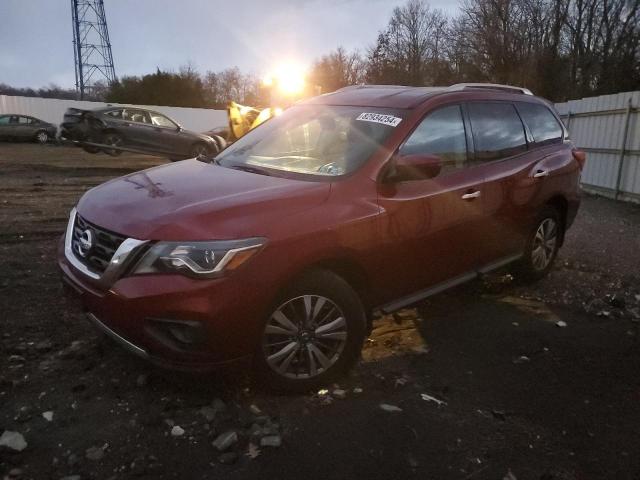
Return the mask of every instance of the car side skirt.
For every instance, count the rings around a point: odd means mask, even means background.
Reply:
[[[388,314],[416,303],[431,296],[435,295],[456,286],[474,279],[482,275],[503,267],[521,258],[523,254],[519,254],[508,256],[486,265],[473,271],[462,274],[446,281],[397,299],[376,308],[386,314]]]

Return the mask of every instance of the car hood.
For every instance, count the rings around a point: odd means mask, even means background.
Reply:
[[[193,160],[187,160],[135,173],[107,182],[88,191],[81,199],[77,206],[78,212],[85,220],[110,231],[134,238],[146,240],[205,240],[242,238],[258,236],[269,237],[280,222],[292,220],[293,216],[322,204],[327,198],[330,191],[330,183],[303,181],[263,175],[226,168]]]

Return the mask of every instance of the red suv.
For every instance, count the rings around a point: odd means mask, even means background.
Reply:
[[[58,260],[66,282],[79,292],[90,319],[100,329],[138,355],[174,368],[202,369],[250,357],[261,378],[284,389],[315,388],[356,362],[374,311],[391,312],[512,262],[522,275],[535,280],[548,272],[579,206],[579,178],[586,156],[571,145],[565,128],[550,104],[522,88],[468,83],[443,88],[353,86],[300,103],[247,134],[213,159],[185,161],[157,167],[108,182],[87,192],[72,211]]]

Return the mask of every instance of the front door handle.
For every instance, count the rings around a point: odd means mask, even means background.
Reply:
[[[481,196],[481,192],[478,190],[464,194],[460,197],[464,200],[471,200],[477,198]]]
[[[541,169],[537,170],[533,177],[536,178],[540,178],[544,177],[549,176],[549,172],[548,170],[544,170]]]

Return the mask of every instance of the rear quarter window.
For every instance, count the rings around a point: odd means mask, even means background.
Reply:
[[[468,104],[468,110],[473,134],[475,155],[475,159],[481,161],[490,161],[509,157],[525,151],[527,147],[524,127],[514,106],[510,103],[473,102]]]
[[[560,124],[550,110],[545,105],[520,102],[516,105],[522,118],[532,135],[536,144],[547,143],[551,143],[562,140],[563,130]]]

